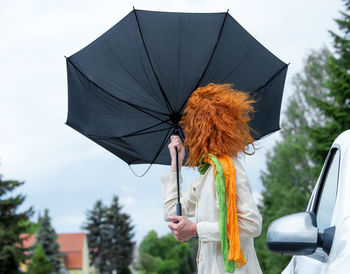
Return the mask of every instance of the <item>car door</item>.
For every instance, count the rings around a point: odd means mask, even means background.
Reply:
[[[334,225],[332,220],[334,207],[336,202],[338,186],[340,159],[340,151],[338,146],[333,146],[327,157],[317,184],[315,187],[308,206],[307,211],[313,211],[316,215],[317,226],[320,232],[322,232],[326,229]],[[294,256],[287,267],[282,273],[305,274],[321,274],[326,265],[328,257],[326,253],[321,248],[317,248],[313,254],[308,256]]]

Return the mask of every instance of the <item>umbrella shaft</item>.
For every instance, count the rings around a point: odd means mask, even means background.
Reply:
[[[179,177],[179,168],[178,155],[178,151],[177,147],[175,147],[176,151],[176,168],[177,174],[176,172],[177,176],[177,196],[178,194],[177,199],[177,206],[176,211],[177,209],[177,215],[180,216],[182,215],[182,210],[180,200],[180,194]]]

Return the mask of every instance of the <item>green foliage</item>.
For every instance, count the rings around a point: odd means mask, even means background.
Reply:
[[[155,231],[150,231],[143,240],[140,246],[139,268],[140,272],[139,273],[149,274],[154,273],[160,274],[171,273],[192,273],[196,271],[196,267],[193,263],[193,255],[197,250],[193,250],[198,246],[193,243],[198,241],[195,239],[185,242],[178,242],[171,234],[158,238],[158,237]]]
[[[40,222],[34,223],[36,222],[32,222],[28,219],[29,220],[22,221],[24,222],[20,224],[28,227],[28,228],[26,232],[26,233],[31,234],[35,234],[37,233],[40,226]]]
[[[164,249],[168,248],[165,246],[164,248],[163,244],[164,243],[169,240],[169,238],[165,239],[161,242],[159,241],[157,233],[154,231],[152,231],[148,233],[141,243],[140,248],[140,253],[146,253],[151,255],[155,257],[160,257],[162,253],[163,255],[164,253]]]
[[[102,201],[97,201],[93,207],[93,209],[87,212],[87,221],[83,224],[82,229],[87,230],[87,238],[89,250],[89,253],[91,264],[95,266],[102,274],[104,270],[103,267],[103,258],[100,258],[103,256],[102,251],[105,245],[107,245],[104,234],[105,225],[106,221],[106,207],[102,203]]]
[[[310,138],[308,134],[308,128],[315,126],[320,120],[323,114],[311,106],[308,97],[321,98],[326,89],[323,84],[327,78],[326,69],[327,58],[330,54],[326,48],[319,51],[312,51],[309,55],[305,62],[303,71],[293,78],[294,92],[288,103],[281,131],[283,141],[277,142],[272,151],[267,156],[267,169],[261,176],[264,188],[262,193],[263,197],[263,205],[259,208],[263,217],[263,224],[261,236],[255,242],[258,257],[263,273],[268,274],[281,273],[292,257],[272,253],[267,249],[266,242],[266,236],[269,224],[274,220],[282,216],[305,210],[313,188],[319,173],[319,169],[315,165],[309,152],[311,148]]]
[[[28,271],[29,274],[44,274],[51,273],[52,269],[53,269],[51,264],[44,252],[44,250],[41,244],[38,244],[35,249],[34,252],[31,263],[29,264]]]
[[[191,272],[196,273],[197,271],[197,259],[198,243],[198,239],[196,238],[192,238],[187,241],[189,244],[191,252],[190,256],[190,260],[189,262],[191,270],[194,270]]]
[[[340,31],[340,35],[330,30],[330,33],[333,39],[333,43],[336,54],[335,56],[329,56],[326,65],[328,78],[324,85],[328,89],[321,98],[310,96],[309,100],[313,105],[317,109],[325,116],[326,122],[309,129],[309,133],[312,141],[312,157],[319,169],[320,169],[331,145],[336,137],[343,131],[350,128],[350,54],[350,41],[349,37],[350,27],[350,15],[346,13],[350,11],[350,1],[344,1],[346,8],[345,12],[341,12],[341,18],[336,20]]]
[[[119,273],[124,274],[132,274],[131,270],[127,267],[127,268],[124,269]]]
[[[25,253],[29,249],[21,247],[23,242],[23,238],[20,238],[20,235],[27,232],[29,228],[29,219],[34,213],[32,207],[22,212],[18,212],[18,208],[21,206],[25,199],[24,195],[20,194],[10,197],[9,193],[25,183],[13,180],[3,180],[0,174],[0,273],[19,273],[19,264],[24,262],[31,257]]]
[[[103,206],[102,201],[97,201],[94,206],[93,209],[87,212],[87,221],[82,225],[82,229],[86,230],[89,249],[89,255],[91,259],[91,264],[95,266],[99,271],[101,273],[110,273],[115,270],[119,273],[127,271],[128,267],[131,263],[134,246],[132,239],[134,235],[132,231],[133,229],[129,215],[121,212],[122,208],[119,204],[118,197],[114,196],[110,207]]]
[[[108,250],[111,255],[108,259],[110,266],[110,270],[117,270],[118,273],[129,266],[132,260],[132,256],[134,247],[134,243],[132,241],[134,234],[132,231],[134,227],[131,224],[130,216],[126,214],[121,212],[122,207],[119,204],[118,197],[114,196],[112,200],[112,204],[107,210],[107,223],[110,227],[108,236],[109,246]]]
[[[44,209],[44,217],[39,217],[39,223],[41,224],[38,230],[36,237],[35,248],[40,244],[43,248],[44,252],[49,261],[52,266],[52,270],[51,273],[61,273],[62,266],[62,259],[64,258],[65,254],[59,251],[59,244],[57,241],[57,235],[55,231],[51,225],[51,220],[48,214],[48,209]]]
[[[142,253],[141,251],[139,258],[139,273],[142,274],[153,274],[157,273],[157,267],[162,261],[162,259],[158,257],[153,256],[147,253]]]

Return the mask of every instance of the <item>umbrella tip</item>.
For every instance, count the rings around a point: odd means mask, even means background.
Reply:
[[[135,10],[135,7],[133,5],[133,10]]]
[[[227,13],[229,13],[229,9],[227,9]]]

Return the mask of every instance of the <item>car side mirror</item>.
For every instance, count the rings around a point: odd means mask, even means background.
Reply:
[[[335,226],[326,229],[323,233],[319,233],[316,222],[316,215],[312,212],[302,212],[285,216],[277,219],[270,224],[267,235],[267,247],[273,252],[281,254],[296,255],[310,255],[314,253],[317,247],[321,247],[329,255],[333,240],[335,231]]]

